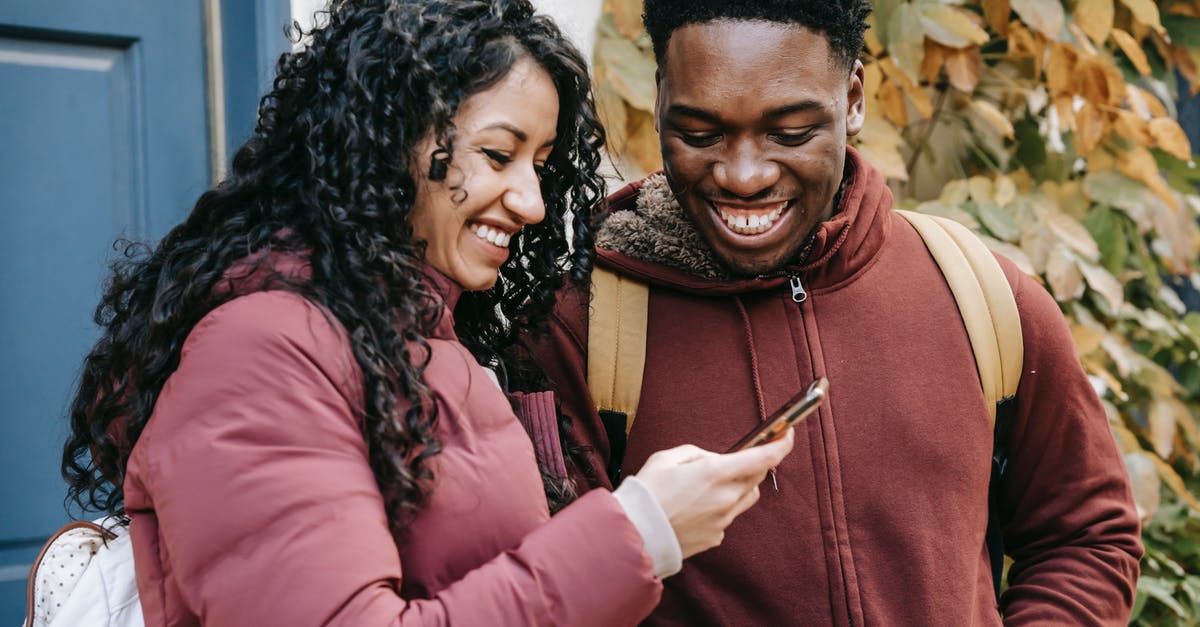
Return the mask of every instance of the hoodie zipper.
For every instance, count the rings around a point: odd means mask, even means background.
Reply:
[[[794,274],[789,276],[789,280],[791,288],[792,299],[795,303],[800,304],[804,303],[808,298],[808,294],[804,288],[801,280],[799,276]]]
[[[789,280],[792,300],[797,304],[802,320],[804,317],[803,303],[807,301],[809,296],[803,284],[802,280],[798,274],[789,274]],[[847,612],[847,620],[850,627],[854,627],[853,611],[851,607],[850,594],[848,583],[845,579],[845,564],[841,565],[843,580],[845,608]],[[840,563],[840,550],[838,553]]]

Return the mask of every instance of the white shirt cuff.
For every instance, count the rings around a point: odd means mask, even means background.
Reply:
[[[643,540],[644,550],[652,559],[655,576],[661,579],[680,572],[682,565],[682,552],[678,540],[666,514],[655,497],[643,483],[634,476],[628,476],[613,493],[627,516],[637,529]]]

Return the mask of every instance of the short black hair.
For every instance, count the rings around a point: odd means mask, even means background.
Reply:
[[[657,62],[662,67],[670,35],[681,26],[724,20],[764,21],[799,25],[827,35],[835,59],[849,68],[862,52],[867,18],[873,8],[868,0],[645,0],[643,19],[646,30],[651,39]]]

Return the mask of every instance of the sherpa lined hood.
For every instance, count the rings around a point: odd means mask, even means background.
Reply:
[[[802,276],[809,291],[835,288],[843,282],[851,280],[869,265],[890,232],[892,196],[881,174],[863,161],[855,150],[847,148],[847,170],[851,173],[842,194],[839,206],[833,217],[818,226],[811,251],[800,265],[771,276],[748,278],[737,277],[721,264],[671,192],[665,177],[661,172],[627,186],[610,196],[610,212],[596,236],[598,264],[653,284],[688,292],[711,294],[736,294],[777,288],[787,283],[789,274]]]

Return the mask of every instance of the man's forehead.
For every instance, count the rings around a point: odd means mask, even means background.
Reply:
[[[675,30],[669,43],[661,78],[665,84],[661,85],[671,100],[704,101],[715,98],[756,99],[756,108],[765,104],[764,100],[779,100],[778,106],[786,106],[801,98],[801,93],[830,96],[841,89],[847,75],[837,67],[826,36],[800,25],[774,22],[722,20],[688,25]]]
[[[769,87],[771,82],[790,83],[807,74],[827,72],[836,65],[827,36],[798,24],[758,20],[723,20],[684,25],[673,31],[668,43],[662,70],[663,74],[678,75],[689,82],[724,77],[751,77]]]

